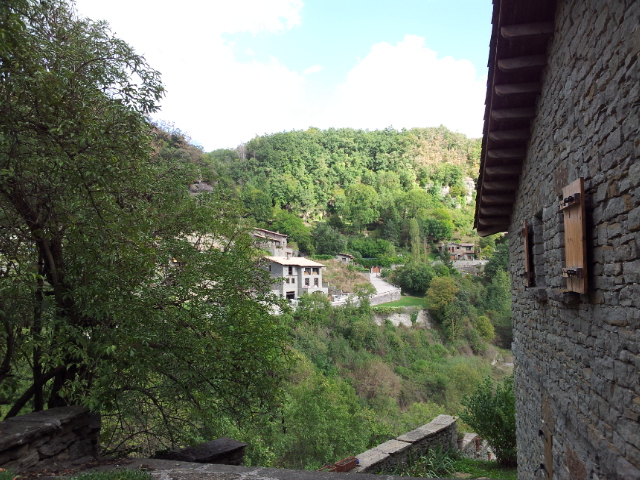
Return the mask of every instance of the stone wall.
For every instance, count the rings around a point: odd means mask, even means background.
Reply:
[[[440,446],[444,449],[453,449],[457,447],[457,427],[455,418],[447,415],[440,415],[431,422],[412,431],[384,443],[357,456],[360,464],[352,471],[358,473],[380,473],[393,471],[396,467],[406,463],[410,455],[421,455],[431,448]]]
[[[374,294],[369,297],[370,301],[370,305],[378,305],[394,301],[401,300],[401,291],[398,287],[397,289],[389,290],[390,291]]]
[[[512,270],[515,368],[519,477],[524,480],[536,478],[573,479],[640,479],[640,270],[640,81],[638,55],[640,48],[640,1],[558,0],[556,22],[530,142],[511,221],[509,239]],[[562,273],[565,248],[562,216],[558,211],[560,189],[579,178],[584,177],[587,225],[588,294],[567,293]],[[525,289],[522,226],[525,219],[534,229],[534,269],[537,287]]]
[[[42,468],[56,464],[78,461],[87,461],[99,454],[99,442],[100,420],[99,415],[91,413],[86,407],[61,407],[42,411],[16,417],[0,422],[0,468],[10,469],[17,473],[36,468]]]

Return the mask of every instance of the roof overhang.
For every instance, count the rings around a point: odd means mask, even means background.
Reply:
[[[475,220],[474,226],[481,236],[507,231],[531,132],[530,124],[536,115],[536,102],[541,89],[541,76],[547,61],[547,48],[554,31],[556,0],[494,0],[492,23],[493,27],[489,53],[487,89],[480,170],[477,188]]]

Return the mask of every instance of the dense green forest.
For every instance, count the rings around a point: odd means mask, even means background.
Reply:
[[[403,130],[312,129],[259,136],[235,149],[204,153],[173,127],[149,122],[164,93],[159,74],[102,23],[76,17],[67,1],[8,0],[0,5],[0,387],[0,413],[3,418],[63,405],[86,405],[103,415],[102,439],[105,453],[149,455],[157,450],[228,435],[250,443],[247,460],[252,464],[312,468],[362,451],[444,413],[458,413],[463,398],[486,376],[503,377],[508,371],[499,367],[510,344],[509,281],[506,273],[507,245],[499,236],[478,240],[472,231],[473,195],[464,179],[477,176],[480,142],[440,127]],[[361,266],[390,266],[383,274],[407,293],[423,298],[432,326],[397,327],[374,320],[391,309],[372,309],[364,296],[359,303],[333,308],[322,296],[303,297],[295,310],[271,293],[269,273],[259,265],[262,254],[251,241],[250,230],[256,225],[286,233],[301,253],[331,255],[343,250],[355,254]],[[461,276],[438,250],[438,243],[451,239],[476,240],[488,262],[481,277]],[[204,183],[213,187],[193,196],[189,185]]]
[[[200,162],[202,179],[235,190],[252,218],[260,226],[277,229],[289,234],[304,253],[333,253],[334,248],[321,240],[334,229],[354,233],[366,231],[374,232],[372,237],[386,240],[397,246],[408,246],[410,242],[410,220],[415,219],[420,227],[420,236],[433,242],[450,239],[455,232],[463,236],[472,235],[472,209],[469,205],[474,193],[465,183],[465,179],[477,177],[480,142],[442,127],[398,131],[391,128],[375,131],[340,129],[295,131],[257,137],[235,150],[219,150],[204,154]],[[304,227],[304,222],[326,221],[328,225],[318,224],[314,242]]]

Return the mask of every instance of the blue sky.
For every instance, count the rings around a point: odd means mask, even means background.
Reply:
[[[182,0],[179,4],[164,0],[76,0],[79,15],[107,20],[116,34],[144,54],[152,66],[162,72],[167,91],[162,110],[157,117],[174,123],[208,151],[218,148],[232,148],[260,134],[311,127],[404,128],[444,125],[473,137],[481,134],[488,47],[491,28],[491,0]]]

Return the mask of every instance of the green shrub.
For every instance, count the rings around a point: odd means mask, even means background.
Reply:
[[[506,466],[517,466],[515,407],[515,398],[513,386],[513,376],[505,378],[504,382],[495,386],[490,378],[486,377],[471,396],[465,396],[462,401],[465,410],[460,414],[460,418],[471,427],[483,438],[487,441],[494,452],[500,464]]]
[[[455,472],[454,465],[460,454],[453,450],[443,450],[441,446],[429,450],[423,455],[417,458],[410,455],[408,461],[407,465],[398,468],[391,473],[396,475],[429,478],[436,478],[451,477]]]
[[[0,469],[0,480],[13,480],[15,476],[15,474],[10,470]]]
[[[313,260],[330,260],[335,258],[335,255],[329,255],[320,254],[316,255],[310,255],[309,258]]]
[[[493,340],[495,333],[494,327],[490,320],[487,316],[482,315],[478,317],[476,321],[474,326],[477,331],[482,338],[489,342]]]

